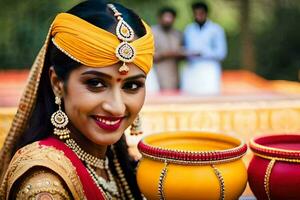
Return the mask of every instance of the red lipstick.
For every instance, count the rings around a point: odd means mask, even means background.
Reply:
[[[98,116],[93,116],[94,119],[96,123],[101,129],[111,132],[116,131],[120,126],[124,117],[114,117],[102,116],[96,115]]]

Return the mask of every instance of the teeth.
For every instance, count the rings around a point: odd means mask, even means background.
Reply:
[[[111,121],[100,118],[96,118],[98,121],[103,123],[107,125],[114,125],[120,122],[120,119],[119,119],[115,121]]]

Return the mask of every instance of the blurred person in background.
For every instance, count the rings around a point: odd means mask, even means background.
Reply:
[[[214,95],[220,93],[221,79],[221,61],[227,56],[227,46],[225,33],[223,28],[217,24],[208,19],[208,7],[205,3],[197,2],[192,5],[193,12],[195,21],[187,26],[184,32],[184,44],[186,51],[190,56],[188,58],[188,65],[184,70],[182,76],[182,90],[187,93],[197,95]]]
[[[154,69],[150,73],[148,77],[147,84],[149,90],[158,84],[161,91],[176,91],[179,87],[179,82],[178,61],[184,57],[182,49],[182,33],[177,30],[173,27],[176,17],[177,13],[173,8],[169,7],[164,7],[159,10],[158,15],[158,24],[153,26],[152,29],[154,35],[155,43]]]

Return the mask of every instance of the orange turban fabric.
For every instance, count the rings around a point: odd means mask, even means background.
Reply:
[[[90,67],[103,67],[115,64],[121,61],[116,57],[116,48],[121,42],[117,37],[117,36],[86,21],[74,15],[66,13],[62,13],[57,15],[52,25],[51,34],[53,43],[62,51],[75,60]],[[150,27],[143,21],[147,33],[142,37],[129,43],[134,48],[136,53],[134,60],[132,62],[135,64],[147,74],[151,68],[153,63],[154,47],[154,38]]]

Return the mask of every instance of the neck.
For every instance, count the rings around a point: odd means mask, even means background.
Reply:
[[[206,22],[206,20],[201,22],[197,21],[196,22],[200,27],[201,29]]]
[[[100,159],[104,159],[106,156],[106,154],[107,146],[97,145],[87,138],[74,127],[71,125],[68,126],[68,127],[71,133],[70,134],[70,138],[72,138],[85,152],[90,154]]]
[[[163,31],[168,32],[173,28],[170,26],[166,26],[160,25],[163,30]]]

